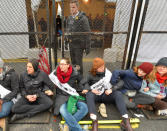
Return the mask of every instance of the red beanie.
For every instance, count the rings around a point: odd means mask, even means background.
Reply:
[[[97,69],[104,65],[104,60],[100,58],[96,57],[98,58],[94,58],[93,63],[93,68],[96,69]]]
[[[137,67],[142,70],[147,74],[149,74],[153,69],[153,65],[151,63],[147,62],[143,62],[142,64]]]

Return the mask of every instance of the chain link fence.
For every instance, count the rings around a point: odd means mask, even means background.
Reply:
[[[48,33],[48,24],[49,26],[48,19],[49,14],[48,7],[48,0],[6,0],[4,1],[0,1],[0,48],[2,56],[6,64],[10,65],[15,68],[15,70],[19,73],[25,70],[28,58],[38,58],[38,56],[39,48],[44,45],[49,48]]]
[[[127,1],[121,0],[114,0],[110,1],[100,0],[87,0],[89,1],[81,0],[79,2],[79,10],[85,13],[86,16],[88,20],[90,28],[90,31],[85,31],[84,29],[78,30],[83,26],[82,22],[82,20],[80,24],[80,15],[79,17],[75,17],[69,22],[76,22],[77,26],[69,30],[68,25],[68,19],[71,18],[70,7],[70,1],[66,0],[63,1],[58,3],[59,4],[58,6],[62,9],[59,13],[62,23],[61,28],[62,26],[62,35],[58,36],[59,50],[63,52],[65,57],[69,57],[70,55],[69,48],[70,44],[74,44],[73,43],[66,40],[66,38],[73,37],[71,38],[76,39],[84,35],[88,36],[83,40],[86,41],[90,35],[90,53],[86,55],[85,53],[83,56],[83,61],[85,72],[86,72],[91,69],[90,68],[93,58],[98,57],[104,58],[106,62],[107,67],[112,70],[116,69],[120,69],[122,66],[123,59],[125,48],[128,31],[128,29],[132,7],[132,0]],[[76,30],[74,29],[77,28]]]
[[[166,16],[167,8],[167,1],[165,0],[158,1],[150,0],[146,2],[146,12],[144,12],[145,18],[144,20],[143,18],[143,27],[141,31],[140,30],[141,35],[138,54],[137,53],[137,58],[136,62],[141,62],[148,61],[154,63],[156,63],[160,58],[165,57],[167,56],[167,51],[166,53],[167,45],[167,21],[167,14]]]

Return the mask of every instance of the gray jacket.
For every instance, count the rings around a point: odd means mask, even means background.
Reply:
[[[79,14],[74,18],[71,16],[68,17],[67,22],[67,33],[71,33],[71,34],[67,36],[67,37],[72,44],[70,44],[70,47],[73,48],[81,48],[83,49],[90,48],[90,26],[89,25],[88,19],[84,12],[79,12]],[[89,32],[89,33],[82,33],[84,32]],[[76,33],[77,31],[77,35]]]

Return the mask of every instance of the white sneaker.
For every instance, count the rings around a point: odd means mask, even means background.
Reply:
[[[67,124],[64,124],[64,126],[63,131],[69,131],[69,128]]]
[[[167,116],[167,109],[163,109],[165,110],[158,110],[158,113],[156,114],[160,115]]]

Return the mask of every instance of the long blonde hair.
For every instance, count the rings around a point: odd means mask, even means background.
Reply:
[[[152,71],[148,76],[148,80],[153,83],[154,83],[156,79],[157,67],[158,66],[154,66],[153,70]],[[164,85],[166,88],[167,86],[167,80],[165,80]],[[166,75],[167,77],[167,74]]]

